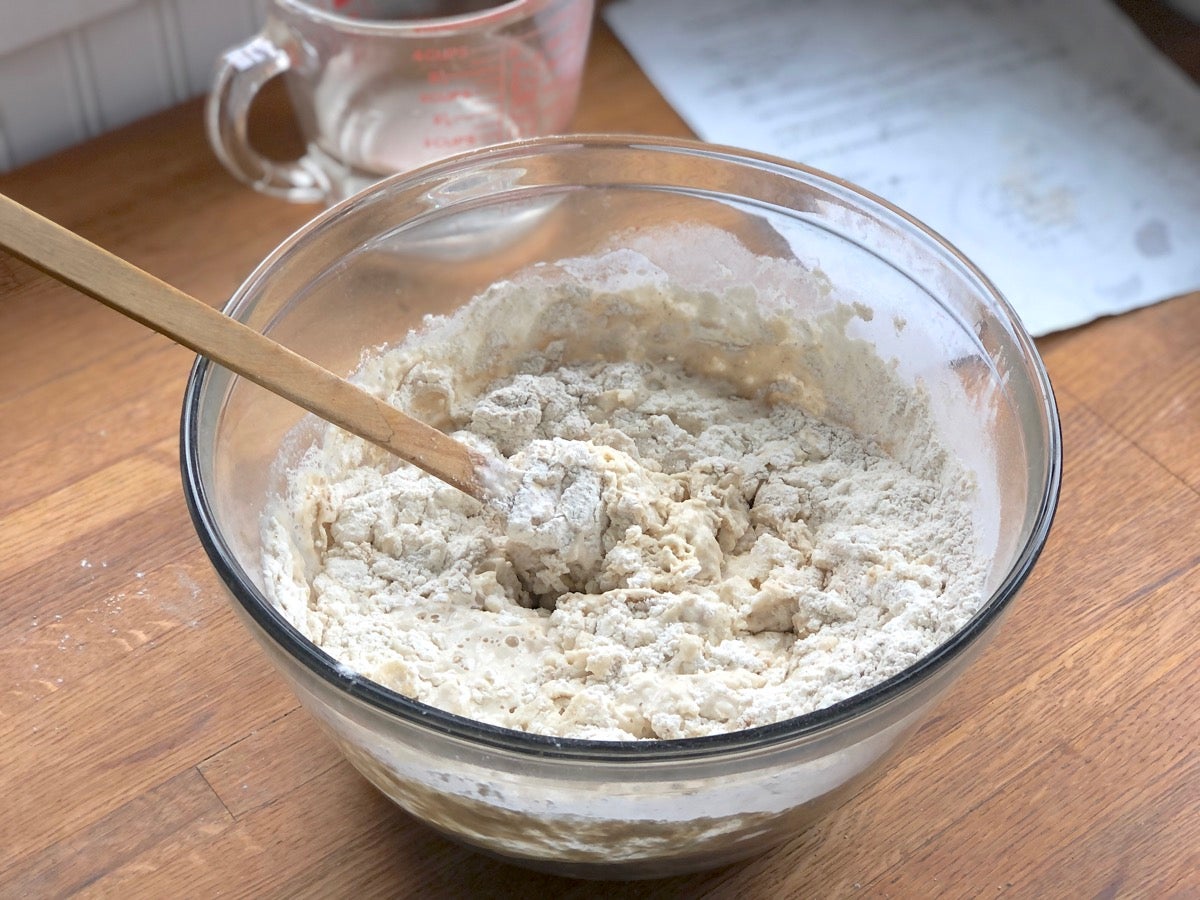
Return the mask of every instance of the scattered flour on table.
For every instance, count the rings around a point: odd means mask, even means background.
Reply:
[[[817,277],[793,263],[756,261],[759,290],[698,291],[665,278],[648,259],[629,254],[616,260],[631,277],[588,287],[568,265],[497,285],[451,319],[438,319],[402,346],[367,357],[357,377],[363,385],[485,452],[507,457],[525,478],[506,523],[447,485],[332,427],[287,471],[287,487],[264,525],[264,568],[271,597],[296,626],[341,663],[403,694],[468,718],[547,735],[610,740],[682,738],[727,732],[777,722],[845,699],[904,669],[951,636],[979,607],[984,575],[971,518],[973,479],[938,445],[921,393],[901,384],[868,344],[846,337],[846,321],[864,311],[833,305],[828,315],[800,321],[780,313],[778,293],[824,290]]]

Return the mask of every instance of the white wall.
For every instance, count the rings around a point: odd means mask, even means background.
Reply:
[[[222,51],[248,37],[261,26],[268,0],[0,0],[0,173],[208,90],[215,60]]]

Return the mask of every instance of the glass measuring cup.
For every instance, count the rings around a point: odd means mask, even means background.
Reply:
[[[217,156],[235,177],[258,190],[293,201],[333,203],[386,176],[458,152],[509,140],[564,131],[575,111],[592,18],[593,0],[364,0],[271,0],[265,27],[259,34],[226,52],[219,61],[206,112],[208,135]],[[307,150],[297,161],[267,159],[249,144],[247,133],[250,105],[263,84],[283,74]]]

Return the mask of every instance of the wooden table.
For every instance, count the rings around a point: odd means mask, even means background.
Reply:
[[[0,896],[213,896],[731,896],[1200,896],[1200,298],[1193,294],[1039,341],[1061,405],[1067,459],[1061,507],[1042,560],[997,640],[911,741],[911,751],[832,816],[758,859],[716,872],[658,882],[595,886],[526,873],[448,843],[391,806],[335,755],[236,620],[190,526],[179,484],[176,429],[190,354],[6,257],[0,260]],[[198,103],[190,103],[1,178],[1,190],[216,306],[222,304],[253,265],[314,211],[258,196],[227,178],[205,146]],[[577,128],[687,135],[687,130],[602,25],[595,37]],[[1197,72],[1200,30],[1151,3],[1127,4],[1147,29]]]

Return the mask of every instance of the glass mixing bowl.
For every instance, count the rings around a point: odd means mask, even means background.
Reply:
[[[319,215],[273,251],[232,297],[227,313],[336,372],[351,373],[365,348],[398,342],[428,314],[453,310],[498,281],[537,264],[590,254],[627,236],[672,223],[719,227],[754,254],[807,260],[819,265],[841,297],[871,308],[851,324],[854,336],[872,342],[904,383],[925,385],[941,438],[973,472],[980,488],[973,517],[991,565],[983,607],[948,642],[885,682],[827,708],[772,725],[722,735],[682,740],[612,742],[563,739],[512,731],[448,714],[393,692],[347,669],[304,637],[264,596],[259,520],[282,475],[276,458],[295,452],[301,410],[205,360],[198,360],[188,384],[181,424],[184,488],[197,532],[239,615],[311,714],[358,769],[402,808],[458,841],[527,866],[583,877],[652,877],[723,865],[782,842],[850,793],[892,752],[978,652],[1029,575],[1048,534],[1060,487],[1060,427],[1049,381],[1032,342],[994,286],[947,242],[898,209],[834,177],[771,158],[694,142],[637,137],[553,137],[466,154],[383,182]],[[794,315],[812,314],[798,298]]]

